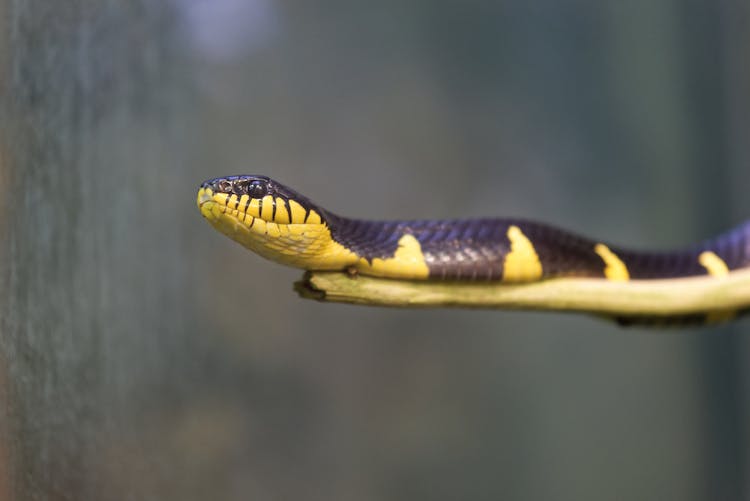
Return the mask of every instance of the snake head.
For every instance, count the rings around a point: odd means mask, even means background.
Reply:
[[[285,264],[302,268],[329,269],[343,269],[358,259],[353,253],[346,251],[332,239],[329,226],[337,217],[314,204],[308,199],[287,187],[265,176],[251,175],[241,175],[217,178],[205,181],[198,190],[197,201],[201,214],[214,228],[251,250],[269,259]]]
[[[287,225],[292,224],[318,224],[325,223],[327,215],[307,198],[278,182],[262,175],[236,175],[210,179],[201,184],[198,192],[197,203],[203,215],[210,220],[219,217],[219,213],[231,215],[242,222],[258,219],[268,223]]]

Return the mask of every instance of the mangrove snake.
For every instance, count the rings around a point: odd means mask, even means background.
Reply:
[[[351,273],[403,280],[522,283],[555,278],[585,277],[611,281],[670,279],[701,276],[724,277],[736,270],[750,267],[750,223],[715,238],[679,251],[642,252],[615,247],[539,223],[512,219],[495,219],[376,221],[352,219],[336,215],[282,184],[264,176],[241,175],[211,179],[201,184],[196,198],[201,214],[219,231],[264,257],[282,264],[308,270],[345,270]],[[670,320],[685,322],[704,322],[710,312]],[[726,319],[728,315],[714,315],[713,320]]]

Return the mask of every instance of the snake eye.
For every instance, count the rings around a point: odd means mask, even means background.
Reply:
[[[247,194],[252,198],[260,198],[264,197],[267,193],[267,187],[265,182],[259,181],[251,181],[247,186]]]

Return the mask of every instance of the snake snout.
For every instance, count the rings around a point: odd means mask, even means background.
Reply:
[[[197,203],[198,207],[202,207],[204,203],[212,201],[212,192],[211,188],[202,185],[198,192]]]

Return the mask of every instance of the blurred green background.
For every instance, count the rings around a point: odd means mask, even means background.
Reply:
[[[0,1],[0,500],[233,499],[362,500],[685,500],[750,499],[750,385],[748,319],[724,327],[660,332],[622,328],[582,316],[494,311],[408,311],[316,303],[299,299],[290,288],[301,272],[263,261],[208,227],[195,206],[196,186],[206,178],[235,173],[268,174],[342,215],[378,218],[521,216],[545,221],[616,243],[660,249],[699,240],[750,218],[750,5],[747,1],[641,0],[436,1],[138,0]]]

